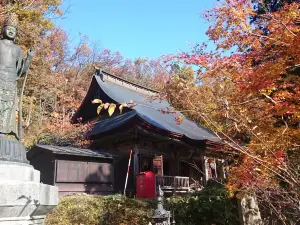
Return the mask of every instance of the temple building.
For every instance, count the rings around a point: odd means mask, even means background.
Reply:
[[[173,113],[163,113],[160,111],[172,108],[167,101],[152,98],[159,92],[131,82],[98,69],[92,79],[90,86],[84,99],[79,108],[72,118],[72,123],[86,123],[93,120],[93,127],[86,133],[86,137],[93,141],[89,149],[99,150],[119,156],[114,162],[114,193],[123,192],[130,153],[131,149],[133,153],[130,166],[127,189],[127,193],[131,194],[135,194],[135,179],[137,174],[144,171],[153,171],[156,175],[156,184],[161,186],[165,192],[187,192],[193,188],[198,188],[211,178],[224,178],[223,161],[215,159],[212,153],[222,148],[222,142],[214,133],[207,129],[186,118],[182,114],[176,113],[184,118],[182,124],[177,124]],[[95,99],[100,99],[104,103],[115,103],[117,106],[126,102],[134,102],[136,105],[132,108],[124,107],[122,114],[117,107],[113,115],[109,116],[107,110],[102,109],[99,115],[97,113],[98,104],[91,103]]]

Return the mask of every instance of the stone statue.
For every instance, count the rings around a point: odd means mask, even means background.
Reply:
[[[17,19],[16,15],[12,15],[5,20],[2,30],[2,38],[0,41],[0,225],[16,225],[33,224],[40,225],[44,224],[44,219],[47,213],[58,204],[58,188],[53,186],[40,183],[40,173],[37,169],[36,171],[26,158],[26,152],[25,148],[18,137],[16,122],[16,114],[18,101],[17,96],[17,82],[20,77],[27,72],[34,51],[29,51],[26,59],[23,58],[23,54],[21,48],[14,42],[17,31]]]
[[[17,93],[17,82],[20,77],[25,74],[29,67],[31,60],[33,56],[33,51],[29,49],[26,60],[24,59],[22,49],[15,43],[16,33],[17,35],[18,20],[16,15],[13,14],[5,19],[2,29],[2,38],[0,41],[0,135],[7,134],[11,134],[18,138],[18,135],[16,121],[16,116],[18,100]]]
[[[24,59],[22,50],[15,42],[17,32],[18,22],[16,14],[12,14],[5,19],[2,29],[2,37],[0,41],[0,161],[10,161],[15,162],[28,163],[26,156],[26,149],[18,139],[19,135],[17,131],[16,116],[18,107],[17,82],[20,77],[28,70],[30,62],[33,56],[33,50],[29,51],[26,59]],[[13,139],[9,138],[10,136],[14,137]]]
[[[263,224],[258,206],[258,204],[256,198],[254,194],[247,194],[241,198],[239,202],[239,207],[241,223],[243,225],[261,225]]]

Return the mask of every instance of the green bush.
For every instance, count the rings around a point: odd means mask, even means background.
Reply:
[[[62,198],[59,204],[52,212],[48,214],[45,221],[46,225],[77,225],[81,224],[88,225],[147,225],[151,221],[151,217],[153,214],[152,206],[150,201],[137,200],[116,195],[103,197],[92,195],[75,195],[73,196],[69,196]]]
[[[227,191],[223,185],[216,183],[212,181],[209,181],[206,187],[199,193],[184,197],[172,197],[167,199],[166,207],[169,209],[174,210],[176,222],[176,225],[209,225],[213,224],[220,225],[234,225],[239,224],[238,213],[238,209],[235,201],[230,199]]]
[[[52,212],[48,214],[45,221],[46,225],[74,225],[79,224],[90,225],[94,225],[99,224],[100,219],[103,214],[104,206],[104,202],[102,197],[89,195],[84,196],[73,195],[75,196],[71,196],[65,197],[61,199],[59,204]]]
[[[153,206],[152,201],[148,200],[140,200],[118,196],[112,196],[105,198],[105,208],[106,210],[102,217],[100,225],[148,225],[151,220],[153,213]]]
[[[76,195],[62,198],[58,206],[46,218],[46,225],[77,225],[81,224],[88,225],[148,225],[156,207],[156,200],[139,200],[116,195],[103,197],[90,195]],[[220,225],[234,225],[238,224],[238,211],[236,206],[233,201],[228,198],[228,194],[225,188],[219,184],[209,182],[207,186],[200,193],[182,197],[171,197],[165,199],[165,208],[175,212],[176,225],[209,225],[213,224]]]

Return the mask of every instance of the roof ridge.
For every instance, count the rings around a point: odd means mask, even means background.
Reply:
[[[137,84],[126,79],[116,75],[110,73],[102,70],[103,69],[96,69],[96,73],[94,74],[102,76],[101,75],[101,73],[107,74],[106,75],[118,80],[119,80],[126,83],[130,85],[132,85],[139,88],[144,89],[146,90],[157,94],[160,93],[160,92],[154,89],[147,87],[143,85]]]

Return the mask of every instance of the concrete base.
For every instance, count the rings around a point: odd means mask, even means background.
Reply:
[[[14,162],[0,161],[0,182],[3,181],[9,181],[7,180],[16,181],[32,181],[38,183],[40,182],[40,173],[39,171],[34,169],[31,165],[23,163]]]
[[[45,216],[40,216],[38,217],[18,217],[4,218],[0,218],[0,225],[42,225],[44,224],[44,220]]]
[[[29,164],[0,161],[0,225],[5,224],[9,225],[12,224],[16,225],[23,224],[21,225],[34,224],[43,224],[44,218],[48,212],[54,208],[58,203],[58,187],[47,185],[40,183],[40,172],[34,169]]]

